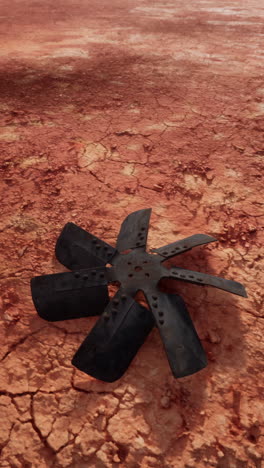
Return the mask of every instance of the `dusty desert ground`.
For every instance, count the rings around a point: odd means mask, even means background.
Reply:
[[[263,323],[261,271],[263,260],[261,249],[263,238],[263,184],[261,178],[263,154],[264,92],[263,75],[264,3],[260,0],[163,0],[63,0],[1,0],[0,97],[1,122],[0,133],[1,156],[0,283],[1,287],[0,448],[0,468],[261,468],[263,457]],[[153,330],[123,378],[111,385],[98,381],[72,368],[71,357],[97,319],[91,318],[49,324],[38,317],[31,301],[29,283],[31,276],[63,271],[54,256],[55,241],[65,222],[72,221],[114,245],[121,221],[131,211],[149,207],[153,208],[148,247],[157,247],[196,233],[208,233],[220,241],[179,256],[177,264],[243,282],[247,289],[248,300],[218,290],[174,282],[169,285],[170,291],[179,291],[187,304],[209,359],[208,367],[195,375],[178,380],[172,377],[157,330]]]

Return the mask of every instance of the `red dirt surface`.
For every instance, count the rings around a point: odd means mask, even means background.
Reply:
[[[148,0],[56,0],[1,0],[1,26],[0,75],[1,209],[0,232],[1,275],[0,460],[0,468],[123,468],[262,468],[263,453],[263,321],[261,273],[264,258],[261,248],[263,213],[262,172],[264,111],[263,60],[263,3],[259,0],[152,1]],[[187,303],[209,358],[209,367],[193,376],[177,380],[172,377],[157,331],[153,331],[123,378],[112,385],[97,381],[74,369],[70,362],[73,354],[97,319],[86,319],[50,324],[38,318],[30,298],[29,280],[32,276],[64,270],[54,259],[54,243],[65,222],[72,221],[114,245],[121,220],[132,210],[153,207],[148,247],[157,247],[195,233],[208,233],[220,241],[182,256],[180,265],[240,281],[247,287],[249,299],[238,298],[214,289],[171,283],[171,290],[180,292]]]

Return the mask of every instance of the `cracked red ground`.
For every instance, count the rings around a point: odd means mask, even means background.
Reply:
[[[114,468],[261,468],[263,457],[263,286],[261,282],[263,228],[263,109],[263,4],[258,0],[203,0],[196,2],[133,0],[94,1],[2,0],[0,8],[1,24],[0,77],[1,211],[0,228],[1,284],[0,451],[0,468]],[[173,379],[157,331],[153,331],[123,378],[113,384],[105,384],[75,370],[70,363],[73,354],[95,322],[91,319],[49,324],[37,317],[30,296],[29,281],[32,276],[63,270],[53,257],[55,241],[65,222],[72,221],[113,245],[121,222],[130,211],[153,207],[149,237],[149,249],[200,232],[219,238],[219,242],[183,255],[180,266],[240,281],[246,286],[249,299],[234,297],[222,291],[170,282],[170,291],[180,291],[187,304],[209,358],[209,366],[198,374],[178,380]]]

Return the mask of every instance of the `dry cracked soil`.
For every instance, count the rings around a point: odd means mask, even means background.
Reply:
[[[1,0],[0,99],[1,193],[0,244],[1,269],[0,340],[0,468],[261,468],[263,461],[263,322],[261,270],[263,266],[263,189],[262,174],[264,110],[263,57],[264,5],[262,0],[162,0],[63,0]],[[49,324],[37,316],[30,297],[29,281],[32,276],[63,271],[54,256],[54,243],[64,224],[71,220],[114,246],[121,220],[130,212],[149,207],[153,208],[148,247],[153,248],[199,232],[216,236],[218,242],[182,255],[176,264],[243,282],[247,289],[248,300],[218,290],[173,282],[166,286],[172,292],[180,292],[187,304],[209,359],[208,367],[195,375],[176,380],[172,377],[157,330],[153,330],[123,378],[111,384],[98,381],[74,369],[71,364],[72,356],[97,319],[91,318]]]

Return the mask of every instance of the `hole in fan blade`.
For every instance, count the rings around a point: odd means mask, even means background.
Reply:
[[[141,266],[137,266],[133,269],[136,271],[142,271],[142,267]]]
[[[110,298],[113,298],[116,294],[118,291],[120,287],[120,283],[118,282],[115,282],[108,284],[108,293]]]
[[[145,276],[148,277],[151,275],[149,273],[145,273]]]
[[[148,304],[145,296],[143,292],[144,291],[139,290],[136,294],[134,298],[134,300],[147,309],[150,310],[150,308]]]

